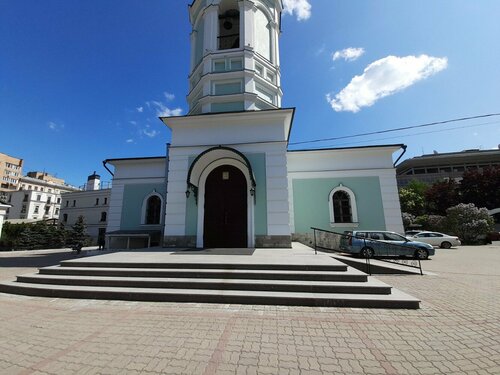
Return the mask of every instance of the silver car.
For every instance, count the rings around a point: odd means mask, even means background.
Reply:
[[[445,234],[437,232],[424,231],[416,234],[410,238],[418,241],[427,243],[434,246],[438,246],[442,248],[448,249],[454,246],[458,246],[462,244],[458,237]]]

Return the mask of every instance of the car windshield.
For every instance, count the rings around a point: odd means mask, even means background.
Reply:
[[[398,234],[394,233],[384,233],[384,236],[386,240],[395,241],[405,241],[408,240],[404,237]]]

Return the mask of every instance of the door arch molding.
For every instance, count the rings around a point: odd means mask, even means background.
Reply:
[[[247,166],[242,161],[225,157],[212,162],[203,169],[199,177],[198,194],[197,217],[197,239],[196,244],[197,248],[204,248],[204,222],[205,214],[204,210],[205,202],[205,188],[207,178],[212,171],[221,166],[228,165],[238,168],[243,174],[247,184],[247,247],[254,247],[254,200],[251,191],[254,181]]]
[[[248,186],[252,188],[255,193],[256,184],[252,168],[250,162],[244,154],[237,150],[229,147],[221,146],[217,146],[206,150],[199,154],[192,162],[188,171],[187,180],[187,189],[186,194],[190,189],[193,193],[197,201],[198,197],[198,191],[200,187],[200,183],[201,177],[207,167],[215,161],[223,159],[233,159],[240,162],[243,166],[242,171],[250,178],[250,183]]]

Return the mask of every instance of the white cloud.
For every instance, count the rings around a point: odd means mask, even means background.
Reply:
[[[151,104],[155,106],[156,108],[156,115],[159,117],[164,117],[179,116],[183,113],[181,108],[177,108],[171,109],[169,108],[161,102],[157,101],[151,101]]]
[[[167,101],[173,101],[171,100],[175,99],[175,95],[167,92],[164,92],[164,95]]]
[[[135,141],[132,139],[128,139],[124,142],[128,143],[132,143]]]
[[[142,113],[144,110],[145,109],[141,106],[136,108],[139,113]]]
[[[403,57],[389,56],[376,61],[368,65],[364,70],[363,74],[352,78],[351,82],[337,94],[333,98],[331,94],[326,95],[327,100],[335,111],[344,111],[357,112],[363,107],[367,107],[372,105],[378,100],[382,98],[396,93],[414,84],[447,68],[448,61],[446,57],[440,58],[424,55],[418,56],[407,56]]]
[[[311,14],[311,5],[308,0],[283,0],[284,8],[284,12],[293,15],[295,12],[298,21],[306,20],[310,18]]]
[[[135,126],[136,124],[137,126],[137,122],[132,120],[130,121],[129,122],[129,123]]]
[[[333,61],[340,60],[338,59],[343,59],[346,61],[353,61],[357,59],[365,53],[365,50],[362,48],[356,48],[350,47],[345,49],[337,51],[332,54],[332,57]]]
[[[153,138],[160,134],[160,132],[156,130],[151,130],[149,125],[146,126],[146,127],[141,130],[143,134],[151,138]]]
[[[65,128],[63,124],[58,124],[54,122],[50,121],[49,123],[48,121],[48,128],[53,131],[59,131]]]

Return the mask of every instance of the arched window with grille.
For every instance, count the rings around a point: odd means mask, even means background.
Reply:
[[[329,196],[330,216],[330,222],[332,226],[345,226],[345,224],[349,224],[349,226],[358,225],[358,219],[356,201],[354,193],[348,188],[342,185],[340,185],[331,191]]]
[[[162,197],[157,193],[155,192],[150,194],[144,199],[142,213],[142,225],[157,225],[161,224],[161,218],[163,209],[162,208]]]

